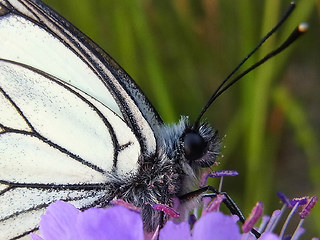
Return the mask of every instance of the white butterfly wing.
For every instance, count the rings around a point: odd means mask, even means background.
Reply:
[[[155,152],[156,146],[156,142],[154,132],[157,133],[158,127],[162,122],[157,113],[138,87],[125,71],[106,53],[93,42],[59,15],[54,12],[40,1],[20,0],[2,0],[1,2],[6,5],[13,14],[7,14],[2,18],[10,18],[10,23],[4,26],[12,25],[17,33],[14,38],[18,37],[18,44],[10,44],[14,39],[9,40],[10,48],[3,46],[3,49],[8,53],[11,60],[21,59],[23,63],[29,64],[31,55],[34,60],[36,55],[36,65],[30,65],[36,68],[44,71],[68,82],[110,107],[115,106],[110,100],[110,96],[106,97],[106,89],[119,106],[112,109],[117,113],[121,112],[126,122],[133,130],[138,139],[144,155],[151,155]],[[30,18],[30,27],[24,24],[20,27],[21,19],[20,14]],[[67,51],[68,49],[79,61],[69,58]],[[82,74],[81,69],[87,69],[90,73]],[[16,48],[21,45],[22,41],[24,45],[13,52],[11,48]],[[20,34],[23,28],[27,28],[26,34]],[[25,53],[25,57],[22,56],[21,48],[23,48]],[[51,43],[50,38],[54,40],[56,44]],[[92,80],[88,75],[95,75]],[[64,76],[54,75],[58,72]],[[30,34],[30,29],[34,32],[36,34]],[[50,41],[42,44],[42,41]],[[29,53],[25,49],[31,49]],[[56,65],[56,67],[51,68],[52,65]],[[71,73],[75,75],[68,75]]]
[[[0,148],[5,155],[12,155],[12,149],[17,142],[26,142],[22,146],[29,142],[30,146],[23,148],[21,154],[20,172],[33,164],[23,159],[25,154],[34,155],[32,160],[37,158],[42,159],[54,158],[46,163],[50,164],[55,157],[54,166],[50,166],[52,172],[55,167],[58,173],[65,170],[69,172],[75,165],[70,165],[70,169],[60,169],[70,161],[58,162],[63,159],[63,154],[78,160],[79,164],[86,168],[90,167],[103,174],[115,168],[123,171],[123,175],[129,172],[115,165],[121,158],[121,153],[135,147],[137,155],[132,155],[133,151],[129,151],[133,159],[137,159],[140,155],[138,143],[134,135],[121,118],[103,105],[88,96],[84,97],[80,91],[76,91],[72,88],[47,75],[42,75],[22,65],[4,61],[0,61],[0,75],[3,106],[8,106],[12,115],[6,114],[7,108],[2,109],[3,131],[0,136],[6,144],[1,144]],[[131,171],[135,171],[137,167],[136,161],[132,161],[125,164],[131,165]],[[11,123],[26,122],[19,128],[12,128]],[[89,178],[92,174],[85,173],[88,179],[83,179],[84,183],[93,181]],[[3,171],[10,170],[12,159],[6,167],[2,166]],[[107,178],[99,178],[94,182],[105,182]],[[61,155],[57,156],[50,149],[58,150]],[[28,168],[30,175],[39,180],[39,176],[35,176]],[[124,145],[128,146],[121,151],[117,150]],[[19,157],[16,152],[15,158]]]
[[[151,156],[156,151],[156,139],[154,135],[161,120],[144,95],[126,73],[102,50],[69,23],[39,1],[18,0],[0,0],[0,175],[0,227],[1,239],[13,239],[24,236],[37,227],[39,217],[44,211],[47,205],[56,200],[60,199],[74,203],[78,208],[86,208],[101,204],[107,198],[109,191],[108,184],[115,176],[125,181],[131,178],[139,170],[138,159],[142,156]]]
[[[0,60],[1,100],[0,105],[7,108],[1,108],[0,161],[1,190],[0,201],[0,206],[2,210],[0,214],[0,234],[7,239],[35,228],[35,224],[47,205],[55,200],[62,199],[68,201],[76,200],[78,208],[86,208],[94,205],[101,199],[108,195],[108,190],[99,190],[99,185],[104,185],[110,181],[111,172],[115,175],[120,176],[124,179],[137,171],[138,167],[137,160],[140,154],[139,144],[134,135],[122,120],[113,111],[96,101],[97,108],[92,105],[94,98],[90,102],[79,94],[84,94],[58,82],[46,75],[42,75],[22,65]]]

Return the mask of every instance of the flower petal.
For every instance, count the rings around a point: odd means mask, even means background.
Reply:
[[[277,235],[273,233],[269,232],[265,232],[267,233],[263,233],[259,239],[260,240],[281,240],[281,238]]]
[[[173,223],[172,221],[168,221],[160,232],[160,240],[175,240],[177,239],[190,240],[192,239],[190,233],[190,228],[188,223],[186,222],[182,222],[178,224]]]
[[[229,239],[236,240],[241,239],[241,236],[239,227],[232,216],[227,216],[220,212],[211,212],[200,218],[195,224],[193,231],[193,238],[191,239],[198,240],[231,240]]]
[[[45,240],[51,240],[72,239],[79,239],[75,226],[76,220],[80,212],[77,208],[72,205],[72,204],[61,201],[57,201],[49,205],[45,214],[41,216],[40,227],[39,227],[41,234]]]
[[[85,211],[79,216],[77,225],[78,229],[79,235],[86,236],[85,240],[124,240],[122,239],[131,240],[143,240],[143,225],[142,220],[139,213],[130,210],[121,206],[116,206],[106,209],[93,208]]]

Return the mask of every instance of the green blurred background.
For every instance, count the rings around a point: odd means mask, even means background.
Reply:
[[[284,12],[290,1],[270,0],[266,1],[244,0],[89,0],[46,0],[45,2],[54,8],[95,41],[105,50],[135,79],[167,123],[176,122],[182,114],[189,116],[194,121],[201,109],[217,86],[240,61],[276,23]],[[320,32],[319,23],[320,1],[310,0],[297,0],[297,8],[279,32],[266,43],[259,52],[252,57],[245,66],[249,66],[279,44],[301,22],[310,22],[310,31],[286,51],[247,76],[221,96],[203,117],[215,127],[224,138],[223,158],[219,160],[222,164],[216,169],[229,169],[236,170],[241,174],[237,177],[225,179],[223,189],[229,193],[247,215],[256,201],[261,200],[265,205],[265,214],[269,214],[275,209],[281,207],[275,193],[280,190],[291,197],[320,194],[320,151],[319,147],[320,99],[319,89],[320,83]],[[302,239],[309,239],[320,234],[320,203],[304,223],[307,232]]]

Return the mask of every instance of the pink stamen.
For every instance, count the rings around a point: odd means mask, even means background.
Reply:
[[[171,217],[173,218],[177,218],[181,215],[179,213],[172,208],[166,205],[162,204],[154,204],[153,207],[155,210],[160,211],[161,211],[167,214]]]
[[[221,203],[226,197],[224,195],[220,194],[218,194],[214,200],[209,203],[209,204],[202,213],[202,217],[203,216],[208,213],[210,212],[214,212],[219,211],[219,206],[220,208]]]
[[[252,210],[249,216],[246,220],[244,224],[242,226],[242,231],[245,233],[249,232],[254,226],[258,220],[262,215],[263,210],[263,206],[262,202],[257,202],[253,209]]]
[[[318,197],[317,196],[313,196],[308,202],[301,212],[300,213],[300,218],[304,219],[310,212],[311,210],[315,205],[318,200]]]
[[[136,207],[136,206],[123,200],[124,199],[115,199],[109,202],[112,204],[122,206],[128,209],[135,211],[139,213],[141,212],[141,208],[140,207]]]

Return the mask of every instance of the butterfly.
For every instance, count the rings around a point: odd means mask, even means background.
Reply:
[[[197,120],[192,125],[185,116],[178,123],[171,125],[165,124],[155,109],[134,81],[107,53],[64,18],[39,0],[0,0],[0,195],[0,239],[22,239],[38,229],[39,220],[49,204],[58,200],[69,202],[81,210],[93,207],[106,207],[112,199],[120,198],[140,208],[146,231],[151,231],[168,218],[163,213],[155,210],[153,204],[173,205],[173,199],[181,196],[185,196],[197,189],[202,170],[214,164],[220,152],[220,140],[217,132],[208,123],[200,121],[203,114],[217,97],[240,78],[236,78],[225,86],[227,80],[223,82],[203,109]],[[241,218],[241,214],[231,200],[229,208]]]
[[[0,227],[1,239],[19,239],[37,229],[39,218],[49,204],[57,200],[70,202],[80,209],[85,209],[95,206],[105,207],[113,198],[120,198],[142,208],[142,218],[154,219],[147,224],[146,229],[154,230],[162,215],[153,209],[150,204],[160,203],[172,206],[172,198],[192,190],[202,168],[211,166],[219,153],[220,142],[216,132],[207,124],[191,125],[185,117],[178,123],[172,126],[165,125],[159,115],[143,93],[126,72],[105,52],[64,18],[40,1],[26,0],[0,0],[0,92],[1,97],[0,130]]]

